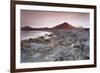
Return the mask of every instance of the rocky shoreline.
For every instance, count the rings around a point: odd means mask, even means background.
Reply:
[[[62,61],[77,60],[85,60],[89,59],[89,30],[74,30],[70,29],[68,30],[51,30],[49,31],[53,33],[51,34],[45,34],[45,36],[40,36],[37,38],[31,38],[27,40],[21,40],[21,60],[22,64],[24,61],[24,63],[29,62],[43,62],[58,61]]]

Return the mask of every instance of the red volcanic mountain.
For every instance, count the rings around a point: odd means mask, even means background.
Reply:
[[[52,28],[55,29],[76,29],[77,27],[71,25],[71,24],[65,22],[63,23],[58,25]]]
[[[80,29],[85,30],[89,30],[89,28],[82,28],[73,26],[70,24],[66,22],[63,23],[58,25],[53,27],[54,28],[46,28],[48,27],[42,28],[33,28],[29,26],[27,26],[21,27],[22,32],[23,31],[27,31],[38,30],[46,30],[59,29],[78,29],[82,30]]]

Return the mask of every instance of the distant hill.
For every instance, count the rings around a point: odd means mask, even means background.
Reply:
[[[33,28],[29,26],[23,26],[25,27],[21,27],[22,32],[23,31],[27,31],[38,30],[48,30],[49,28],[44,27],[46,28]]]
[[[72,25],[66,22],[63,23],[58,25],[53,27],[54,28],[46,28],[48,27],[42,28],[33,28],[29,26],[27,26],[21,27],[22,32],[23,31],[27,31],[38,30],[53,30],[57,29],[55,30],[60,29],[76,29],[89,30],[89,28],[84,28],[72,26]]]
[[[33,28],[29,26],[28,26],[21,27],[21,30],[24,31],[29,31],[33,30]]]
[[[55,29],[76,29],[77,27],[71,25],[71,24],[65,22],[63,23],[58,25],[52,28]]]

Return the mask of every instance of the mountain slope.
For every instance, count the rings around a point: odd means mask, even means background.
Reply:
[[[63,23],[58,25],[52,28],[55,29],[76,29],[77,27],[71,25],[71,24],[65,22]]]
[[[21,27],[22,32],[23,31],[27,31],[38,30],[45,30],[43,31],[47,30],[51,30],[64,29],[74,29],[85,30],[89,30],[89,28],[82,28],[73,26],[70,24],[66,22],[63,23],[58,25],[53,27],[54,28],[43,27],[45,28],[32,28],[31,26],[27,26]]]

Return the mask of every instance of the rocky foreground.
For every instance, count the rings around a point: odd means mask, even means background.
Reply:
[[[70,29],[72,30],[68,29],[70,30],[50,30],[52,31],[49,31],[53,33],[48,35],[46,33],[45,36],[41,36],[37,38],[31,38],[27,40],[21,40],[21,61],[22,63],[29,62],[42,62],[57,61],[62,61],[77,60],[85,60],[89,59],[89,30],[74,30]]]

